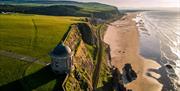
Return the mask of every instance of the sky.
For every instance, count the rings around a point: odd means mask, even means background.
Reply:
[[[97,2],[113,5],[119,7],[123,7],[138,8],[144,7],[148,8],[163,7],[176,7],[180,8],[180,0],[76,0],[74,1],[93,2]]]

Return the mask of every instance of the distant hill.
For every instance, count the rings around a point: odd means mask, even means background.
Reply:
[[[38,14],[48,15],[65,16],[85,16],[89,17],[93,16],[99,18],[106,19],[111,18],[115,16],[119,15],[118,9],[116,7],[104,4],[96,3],[86,3],[71,1],[54,1],[44,0],[40,1],[28,0],[11,0],[7,1],[7,0],[5,1],[0,1],[0,11],[3,12],[17,12],[21,13]]]

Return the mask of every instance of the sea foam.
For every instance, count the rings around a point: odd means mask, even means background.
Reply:
[[[144,27],[150,35],[156,37],[151,37],[153,38],[157,38],[158,42],[159,41],[160,51],[159,56],[160,54],[160,58],[159,60],[157,59],[156,61],[160,61],[161,64],[166,65],[171,65],[174,71],[172,74],[173,71],[171,71],[167,70],[168,75],[173,82],[176,89],[176,90],[180,90],[180,13],[176,12],[155,11],[154,11],[151,11],[147,12],[142,12],[136,15],[138,16],[134,19],[133,20],[137,22],[137,26],[139,27],[140,36],[144,36],[142,32],[147,32],[142,30]]]

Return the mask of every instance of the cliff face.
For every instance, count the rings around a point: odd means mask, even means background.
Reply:
[[[89,26],[88,24],[84,23],[78,23],[77,26],[81,34],[83,35],[82,38],[84,42],[90,45],[94,45],[96,41],[96,38],[92,31],[92,30]]]
[[[92,91],[92,78],[94,67],[93,61],[91,56],[88,51],[85,45],[85,42],[90,43],[92,42],[91,37],[92,39],[92,35],[89,35],[90,32],[90,34],[92,33],[88,25],[80,23],[82,24],[79,25],[84,25],[79,28],[78,25],[80,24],[77,24],[71,25],[71,27],[68,33],[66,38],[64,40],[64,44],[70,47],[72,50],[74,54],[73,59],[73,64],[74,66],[71,71],[66,78],[65,82],[64,82],[63,86],[66,91],[79,91],[83,90],[88,91]],[[82,36],[86,36],[85,35],[90,37],[90,40],[88,40]],[[89,31],[88,32],[88,34],[84,33],[85,30]]]

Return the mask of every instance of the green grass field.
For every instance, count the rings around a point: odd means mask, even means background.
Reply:
[[[49,53],[61,40],[63,36],[67,31],[70,25],[70,24],[74,23],[79,22],[80,17],[71,17],[65,16],[67,17],[59,16],[61,17],[55,16],[31,15],[29,14],[12,14],[6,15],[0,14],[0,50],[3,50],[15,53],[30,56],[36,58],[41,58],[40,61],[46,62],[50,62]],[[56,86],[57,82],[55,78],[55,74],[54,74],[50,72],[49,67],[34,63],[30,63],[11,58],[6,57],[4,56],[0,56],[0,91],[12,91],[12,88],[18,89],[20,91],[24,90],[29,91],[52,91]]]
[[[12,91],[12,89],[20,91],[33,91],[31,90],[40,91],[52,91],[55,87],[56,81],[55,74],[50,71],[48,66],[44,67],[45,66],[34,63],[30,63],[14,59],[2,56],[0,56],[0,91]]]
[[[0,86],[7,84],[13,81],[15,81],[22,78],[24,73],[26,69],[29,65],[27,62],[20,61],[15,59],[8,58],[3,56],[0,56],[0,79],[1,77],[0,82]]]
[[[48,59],[43,57],[46,56],[47,56],[50,51],[58,44],[68,29],[69,25],[73,23],[78,22],[77,19],[79,18],[75,17],[60,17],[50,16],[34,15],[16,14],[6,15],[0,14],[0,50],[2,50],[11,51],[19,54],[28,55],[37,58],[41,58],[46,60]]]

